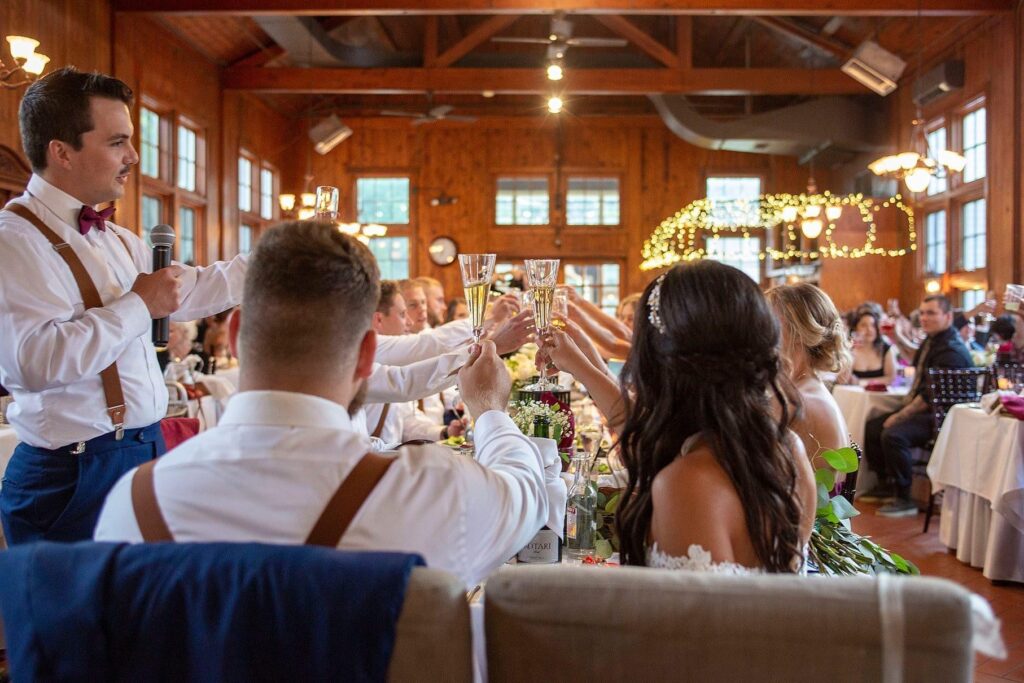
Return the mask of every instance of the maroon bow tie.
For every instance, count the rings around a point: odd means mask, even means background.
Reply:
[[[112,206],[97,212],[91,207],[86,205],[81,208],[78,218],[79,230],[82,235],[86,235],[92,227],[104,232],[106,228],[105,222],[111,218],[116,209]]]

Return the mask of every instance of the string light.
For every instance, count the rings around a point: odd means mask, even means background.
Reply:
[[[649,270],[667,267],[679,262],[698,260],[707,257],[712,248],[706,248],[701,237],[716,237],[721,233],[748,237],[752,233],[767,233],[778,226],[781,244],[773,247],[765,239],[765,246],[756,256],[762,261],[770,258],[778,260],[801,258],[860,258],[873,255],[897,257],[917,250],[917,238],[913,208],[904,203],[900,194],[880,202],[859,194],[840,196],[826,192],[819,194],[765,194],[754,200],[737,200],[719,201],[702,199],[692,202],[658,225],[643,245],[641,270]],[[907,220],[908,246],[890,249],[876,246],[877,236],[876,213],[889,207],[904,213]],[[857,246],[836,243],[833,237],[837,222],[848,208],[857,210],[865,228],[863,245]],[[800,229],[809,240],[820,236],[820,243],[803,250],[797,232],[798,220]]]

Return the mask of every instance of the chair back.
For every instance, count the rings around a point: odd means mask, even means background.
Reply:
[[[856,453],[858,465],[858,469],[853,472],[845,474],[843,479],[837,486],[836,493],[846,498],[848,502],[853,503],[855,498],[858,476],[862,462],[862,450],[859,444],[851,440],[851,447]]]
[[[487,582],[485,611],[488,679],[493,683],[548,680],[569,681],[766,681],[847,683],[883,680],[882,667],[893,641],[903,640],[903,682],[970,682],[973,666],[970,593],[950,581],[918,577],[897,579],[903,615],[896,634],[892,620],[882,620],[883,609],[900,608],[889,595],[880,593],[880,580],[863,577],[812,579],[795,576],[729,576],[710,573],[638,568],[616,569],[521,567],[493,575]]]
[[[987,368],[928,368],[928,380],[932,395],[932,408],[935,421],[935,429],[936,433],[940,430],[946,415],[952,406],[962,403],[969,403],[979,401],[985,386],[986,376],[989,372]]]
[[[443,681],[457,683],[473,681],[472,644],[469,607],[464,586],[455,576],[440,570],[417,566],[411,574],[403,606],[396,627],[395,644],[388,672],[388,680],[394,683],[421,681]]]

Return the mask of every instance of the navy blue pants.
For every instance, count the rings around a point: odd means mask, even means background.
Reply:
[[[909,499],[913,477],[913,449],[925,446],[934,435],[934,414],[929,410],[911,416],[902,422],[889,428],[883,428],[882,424],[892,413],[876,417],[866,422],[864,450],[871,469],[883,480],[895,482],[897,495],[905,499]]]
[[[0,493],[0,521],[8,544],[12,545],[43,540],[69,542],[91,539],[106,496],[123,474],[140,465],[161,455],[166,451],[159,423],[143,428],[126,430],[122,440],[116,440],[112,432],[86,442],[84,453],[73,455],[74,444],[55,450],[33,447],[23,443],[17,446],[5,472]]]

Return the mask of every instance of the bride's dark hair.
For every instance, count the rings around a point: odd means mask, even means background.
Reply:
[[[757,285],[740,270],[708,259],[691,265],[678,265],[646,288],[635,316],[632,350],[621,374],[626,418],[619,445],[630,477],[617,516],[623,564],[644,565],[653,509],[652,486],[656,475],[679,456],[685,439],[701,432],[740,496],[752,545],[763,568],[771,572],[794,572],[801,553],[799,533],[801,510],[796,491],[796,469],[786,436],[790,417],[787,407],[796,399],[780,374],[778,323]],[[651,323],[652,291],[661,289],[655,310],[660,326]]]

